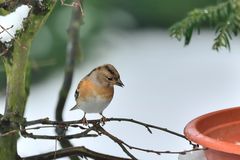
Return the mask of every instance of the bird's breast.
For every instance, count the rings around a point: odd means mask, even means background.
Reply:
[[[94,97],[98,99],[99,98],[105,99],[107,100],[111,100],[113,96],[114,92],[114,90],[112,86],[103,86],[94,84],[93,82],[89,80],[84,80],[86,81],[82,81],[79,87],[80,97],[82,99],[87,99],[91,98],[90,99],[94,98]]]

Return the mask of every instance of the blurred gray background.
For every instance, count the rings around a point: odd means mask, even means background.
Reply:
[[[108,117],[122,117],[131,118],[163,127],[182,133],[185,125],[194,118],[203,114],[220,109],[238,106],[240,102],[240,68],[239,39],[231,40],[231,51],[223,49],[219,52],[210,50],[214,37],[214,32],[206,27],[199,36],[195,34],[189,46],[184,47],[183,43],[169,37],[168,27],[183,18],[192,9],[216,4],[216,1],[204,0],[200,1],[188,0],[179,1],[175,0],[162,1],[156,0],[135,0],[129,1],[125,0],[107,1],[91,0],[84,3],[85,16],[83,25],[80,32],[82,53],[78,58],[73,83],[64,113],[64,120],[76,120],[82,118],[83,114],[81,110],[68,111],[75,103],[74,92],[79,80],[94,68],[105,63],[111,63],[117,68],[125,85],[124,89],[116,87],[114,99],[104,113]],[[26,119],[30,120],[47,117],[54,118],[54,113],[59,90],[63,81],[65,53],[67,40],[67,30],[71,14],[71,8],[58,5],[46,24],[39,32],[34,41],[31,52],[31,59],[33,64],[32,79],[32,84],[25,114]],[[145,128],[124,123],[111,122],[103,126],[108,130],[130,144],[151,149],[179,151],[191,148],[187,142],[181,139],[165,133],[153,130],[153,134],[149,134]],[[18,149],[21,156],[25,156],[54,150],[54,141],[35,140],[20,138],[18,145]],[[72,140],[75,145],[85,145],[94,150],[117,155],[125,156],[117,145],[106,138]],[[145,160],[170,160],[177,159],[177,155],[163,155],[159,156],[132,151],[139,158]],[[5,76],[0,62],[0,112],[4,112],[5,98]],[[53,131],[40,130],[39,133],[55,134]],[[99,118],[99,115],[87,115],[87,119]]]

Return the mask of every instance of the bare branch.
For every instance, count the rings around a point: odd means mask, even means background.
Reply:
[[[72,12],[72,16],[69,27],[68,32],[68,38],[69,38],[67,46],[66,57],[65,71],[64,80],[60,91],[56,109],[55,114],[56,112],[56,120],[62,122],[60,121],[64,121],[62,116],[65,103],[72,83],[72,79],[73,75],[75,62],[77,54],[79,54],[80,50],[79,43],[79,32],[82,19],[82,12],[81,7],[74,7]],[[65,135],[66,130],[65,130],[61,128],[56,128],[55,132],[59,135],[57,136],[63,136],[63,137],[60,141],[61,146],[64,148],[73,146],[69,140],[66,138],[71,138]],[[79,160],[79,158],[77,157],[71,157],[71,160]],[[88,134],[84,136],[94,136],[92,135],[88,135]],[[79,4],[81,4],[80,1],[82,0],[78,0]],[[61,0],[62,4],[64,2]]]
[[[133,119],[123,118],[108,118],[107,121],[111,121],[128,122],[133,123],[146,127],[149,132],[151,133],[153,132],[149,129],[151,128],[163,131],[171,134],[182,138],[187,140],[185,136],[176,132],[170,130],[166,128],[164,128],[157,126],[153,125],[138,121]]]
[[[179,133],[172,131],[168,129],[138,121],[133,119],[123,118],[107,118],[106,121],[107,123],[115,121],[120,122],[126,122],[136,124],[142,126],[143,126],[151,133],[152,133],[151,129],[154,129],[166,132],[178,137],[179,137],[190,142],[190,143],[193,147],[193,149],[184,151],[161,151],[146,149],[137,147],[130,145],[111,134],[104,129],[100,126],[100,119],[90,120],[88,120],[89,125],[93,125],[88,129],[92,129],[100,135],[102,134],[107,136],[119,145],[126,154],[133,159],[136,158],[125,148],[133,149],[149,153],[162,154],[184,154],[191,151],[202,150],[202,148],[199,148],[199,146],[190,141],[183,135]],[[32,121],[28,121],[24,124],[27,126],[36,125],[34,124],[52,125],[54,126],[59,125],[71,127],[79,127],[79,128],[87,130],[87,128],[85,128],[81,125],[82,121],[81,120],[73,121],[66,121],[62,122],[52,121],[47,118],[43,118],[45,119],[41,119]],[[65,134],[65,138],[67,137]]]
[[[79,156],[83,156],[88,157],[93,159],[102,160],[131,160],[131,159],[119,157],[109,155],[96,152],[88,149],[83,146],[79,147],[72,147],[66,148],[51,152],[37,155],[35,156],[25,157],[21,159],[24,160],[50,160],[54,158],[54,155],[57,159],[58,158],[66,157],[74,155]]]
[[[3,30],[0,32],[1,35],[4,31],[5,32],[11,36],[12,37],[14,37],[8,30],[14,27],[13,26],[13,25],[7,28],[6,28],[1,25],[0,24],[0,28]],[[2,49],[1,54],[0,52],[0,57],[5,55],[8,51],[8,48],[4,46]],[[3,37],[0,37],[1,40]]]
[[[107,117],[106,122],[114,121],[123,122],[127,122],[137,124],[145,127],[151,134],[150,128],[163,131],[179,137],[184,139],[187,140],[187,139],[184,135],[170,130],[166,128],[164,128],[157,126],[149,124],[132,119],[124,118],[108,118]],[[43,118],[45,119],[40,119],[32,121],[28,121],[24,124],[27,126],[33,125],[36,124],[43,124],[56,125],[60,125],[60,124],[68,126],[74,124],[82,124],[81,120],[71,121],[57,122],[59,121],[52,121],[47,118]],[[94,119],[96,120],[88,120],[89,125],[90,124],[93,124],[100,123],[100,120],[98,119]]]
[[[56,139],[60,141],[63,139],[72,139],[76,138],[91,137],[96,137],[99,135],[95,134],[90,134],[88,133],[94,129],[90,128],[89,128],[84,131],[80,133],[68,135],[57,136],[41,135],[36,135],[32,133],[28,133],[27,130],[29,129],[21,130],[21,132],[22,136],[26,138],[26,137],[36,139],[46,139],[51,140],[49,139],[56,140]],[[35,129],[44,127],[43,125],[42,127],[37,127],[33,129]]]
[[[56,120],[59,121],[63,121],[62,115],[63,109],[66,101],[67,95],[68,97],[69,90],[72,84],[72,80],[74,69],[75,62],[77,54],[79,54],[80,50],[79,45],[79,32],[82,19],[82,15],[80,9],[76,8],[78,9],[74,9],[72,13],[72,17],[68,31],[68,34],[69,38],[67,47],[66,56],[65,72],[64,79],[59,95],[59,97],[56,109]]]
[[[184,139],[188,141],[189,141],[190,145],[194,146],[193,147],[193,148],[197,148],[199,147],[198,144],[194,144],[193,142],[188,140],[184,135],[168,129],[167,128],[163,128],[158,126],[153,125],[138,121],[133,119],[123,118],[110,118],[106,120],[109,121],[119,121],[119,122],[123,121],[133,123],[146,127],[149,132],[151,133],[153,132],[149,129],[152,128],[158,130],[159,130],[169,133],[173,135]]]
[[[0,28],[3,30],[0,32],[0,34],[4,32],[5,32],[11,37],[13,38],[11,39],[14,39],[14,35],[11,34],[8,30],[12,28],[13,26],[13,25],[7,28],[6,28],[1,25],[0,24]],[[26,46],[22,45],[21,44],[19,40],[15,39],[18,45],[22,47],[23,49],[27,50]],[[2,52],[1,55],[3,55],[6,53],[3,54]]]
[[[166,151],[155,150],[142,148],[131,145],[126,142],[125,142],[114,135],[107,131],[101,126],[100,119],[90,120],[89,121],[89,128],[82,126],[82,121],[67,121],[65,122],[51,121],[47,118],[42,118],[44,119],[40,119],[32,121],[27,121],[23,124],[20,127],[20,131],[22,135],[22,136],[30,138],[39,139],[48,139],[57,140],[61,141],[62,139],[66,140],[75,138],[92,137],[97,137],[103,135],[107,136],[109,138],[120,146],[124,153],[130,157],[131,159],[135,160],[137,159],[133,154],[129,152],[129,148],[131,150],[135,150],[148,153],[153,153],[158,155],[163,154],[185,154],[189,152],[200,150],[205,150],[205,148],[201,148],[200,149],[198,145],[191,144],[194,146],[193,149],[181,151],[170,151],[164,150]],[[182,134],[180,134],[169,130],[165,128],[160,127],[145,123],[131,119],[123,118],[110,118],[105,121],[108,122],[108,123],[112,121],[127,122],[143,126],[150,130],[151,128],[163,131],[165,131],[174,135],[176,135],[181,138],[183,138],[183,136],[178,136]],[[44,128],[53,128],[51,127],[62,128],[64,132],[64,134],[60,135],[55,136],[45,135],[35,135],[32,133],[27,132],[30,130],[34,130]],[[75,134],[67,135],[65,133],[66,131],[69,127],[79,128],[80,129],[85,131],[83,131]],[[18,130],[15,130],[4,133],[5,136],[18,133]],[[31,127],[30,126],[34,125],[38,125],[39,126]],[[95,132],[95,134],[90,134],[90,132]],[[57,153],[55,153],[56,158],[57,157]],[[83,153],[81,156],[85,156]],[[77,158],[75,154],[73,155]]]
[[[49,118],[47,117],[45,118],[39,119],[30,121],[26,121],[23,125],[24,125],[24,127],[33,125],[38,124],[48,124],[49,120]]]
[[[2,30],[0,33],[0,34],[4,32],[8,33],[13,39],[14,36],[9,32],[7,31],[12,28],[13,28],[13,25],[7,28],[4,28],[1,24],[0,27]]]
[[[96,131],[100,131],[103,135],[105,135],[111,139],[118,144],[127,155],[134,160],[137,160],[137,158],[128,151],[124,145],[123,141],[111,134],[104,129],[98,124],[96,126],[95,124]]]
[[[148,153],[153,153],[158,155],[163,154],[187,154],[185,153],[199,150],[204,150],[206,149],[199,148],[195,148],[190,150],[180,151],[161,151],[146,149],[138,147],[137,147],[130,145],[127,143],[118,138],[107,131],[98,124],[99,125],[95,125],[97,130],[101,132],[104,135],[108,137],[118,144],[123,150],[127,155],[133,159],[135,159],[137,158],[133,156],[125,147],[125,146],[129,148],[130,149],[132,149]]]
[[[60,0],[61,4],[61,5],[69,7],[79,8],[81,12],[82,16],[84,16],[84,13],[81,0],[76,0],[70,4],[65,3],[65,0]]]
[[[8,136],[11,135],[15,134],[19,132],[19,130],[12,130],[8,132],[1,134],[0,132],[0,137]]]

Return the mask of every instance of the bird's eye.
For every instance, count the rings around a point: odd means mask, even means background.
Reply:
[[[107,77],[108,80],[111,81],[114,79],[111,77]]]

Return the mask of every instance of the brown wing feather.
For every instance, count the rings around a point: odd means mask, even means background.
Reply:
[[[79,92],[77,88],[74,95],[76,101],[79,95]]]
[[[75,95],[74,93],[75,100],[77,100],[79,96],[80,86],[82,83],[82,81],[80,81],[76,90],[75,91]]]

